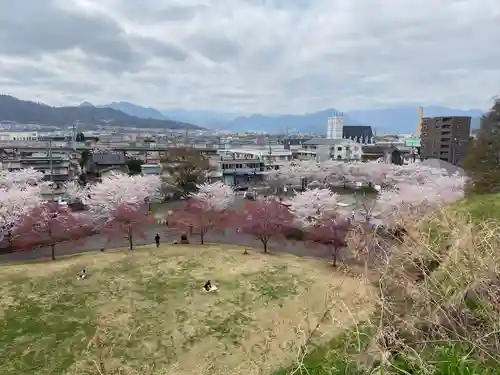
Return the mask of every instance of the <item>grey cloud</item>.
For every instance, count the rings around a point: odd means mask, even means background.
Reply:
[[[100,85],[92,83],[85,82],[81,82],[58,80],[56,80],[49,83],[50,88],[57,91],[66,92],[75,92],[81,94],[91,94],[97,92],[103,88]]]
[[[185,61],[188,57],[188,53],[180,47],[173,44],[158,41],[150,38],[146,38],[137,36],[132,39],[141,51],[145,53],[166,59],[170,59],[176,61]]]
[[[240,52],[240,45],[233,41],[221,36],[215,37],[209,36],[199,35],[190,37],[185,40],[186,45],[207,58],[214,62],[224,62],[232,59],[238,56]]]
[[[127,1],[120,3],[120,11],[128,17],[133,17],[141,21],[166,22],[164,21],[174,22],[189,21],[207,9],[209,8],[204,4],[196,5],[164,5],[156,0],[144,0],[137,2],[131,1]]]
[[[97,68],[106,69],[118,73],[125,71],[137,71],[152,55],[157,55],[163,58],[179,61],[184,60],[187,56],[181,49],[152,39],[127,35],[122,27],[112,18],[97,12],[89,13],[61,8],[56,1],[52,0],[35,2],[23,0],[13,2],[9,1],[2,9],[0,13],[0,45],[2,54],[18,56],[36,56],[78,49],[88,56],[87,63],[95,62]]]
[[[190,20],[198,14],[206,9],[207,7],[203,5],[199,5],[197,6],[172,6],[162,11],[159,16],[166,21],[185,21]]]
[[[0,65],[0,68],[4,76],[8,77],[10,80],[24,84],[34,83],[53,79],[56,75],[52,72],[39,68],[35,66],[4,65]]]
[[[0,43],[2,47],[2,53],[17,55],[31,55],[37,53],[44,53],[57,52],[77,48],[87,53],[101,55],[116,59],[129,59],[133,53],[132,48],[127,42],[119,25],[110,18],[97,14],[87,14],[70,11],[60,8],[55,1],[34,2],[25,0],[21,0],[4,4],[0,16]]]
[[[383,0],[371,3],[364,0],[144,0],[85,0],[99,12],[62,8],[54,0],[38,1],[4,1],[0,15],[0,56],[18,56],[20,71],[10,73],[1,66],[2,86],[17,82],[24,82],[14,87],[20,96],[29,95],[42,82],[62,98],[75,94],[74,90],[87,90],[95,103],[114,101],[127,97],[150,106],[166,102],[178,107],[209,107],[215,109],[239,108],[249,112],[315,111],[331,106],[341,109],[359,108],[418,101],[456,106],[479,107],[500,89],[500,73],[497,63],[500,59],[500,14],[498,0],[481,0],[480,7],[477,1]],[[33,66],[35,60],[40,70],[63,72],[63,76],[52,79],[24,66]],[[83,81],[88,87],[70,84]],[[69,8],[73,2],[67,0],[63,5]]]

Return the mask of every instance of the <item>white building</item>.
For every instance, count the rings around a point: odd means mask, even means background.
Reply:
[[[344,117],[342,113],[340,113],[328,118],[327,137],[327,139],[342,139],[343,137]]]
[[[330,139],[318,138],[316,139],[312,139],[303,143],[300,151],[298,155],[300,159],[315,159],[319,161],[332,159],[337,160],[361,160],[363,155],[362,145],[359,143],[352,140],[344,139]]]
[[[285,149],[283,145],[273,145],[265,147],[256,147],[234,148],[221,150],[217,151],[220,155],[238,158],[256,158],[262,161],[266,168],[278,168],[292,159],[292,151],[288,149]]]
[[[0,132],[0,141],[34,141],[38,140],[38,132],[28,131],[30,132]]]
[[[234,154],[223,154],[225,155],[214,156],[209,159],[209,163],[213,170],[209,174],[209,178],[211,181],[215,181],[219,180],[228,185],[244,185],[257,183],[262,181],[262,174],[265,170],[264,163],[258,157],[250,155],[243,156]]]

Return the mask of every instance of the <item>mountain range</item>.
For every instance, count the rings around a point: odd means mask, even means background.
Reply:
[[[187,123],[162,118],[158,119],[150,118],[146,116],[138,116],[108,107],[96,107],[86,101],[79,106],[58,107],[54,107],[41,103],[21,100],[12,96],[6,95],[0,95],[0,121],[8,121],[26,124],[33,123],[44,125],[63,126],[68,126],[77,121],[83,126],[90,125],[101,125],[146,128],[190,129],[199,129],[200,127]]]
[[[128,102],[117,102],[96,106],[86,101],[78,106],[54,107],[41,103],[21,100],[8,95],[0,95],[0,121],[10,121],[20,123],[34,123],[59,126],[68,126],[77,121],[82,125],[93,125],[124,126],[143,128],[192,129],[207,128],[234,131],[249,131],[273,133],[298,132],[303,133],[326,133],[327,118],[340,111],[334,108],[300,115],[267,115],[259,114],[243,115],[231,112],[189,109],[158,109],[150,107],[144,107]],[[418,114],[418,106],[399,107],[364,110],[354,110],[344,114],[345,125],[371,125],[377,134],[390,133],[409,133],[415,131]],[[463,110],[437,106],[426,106],[424,110],[424,116],[472,116],[472,129],[478,129],[483,110],[477,109]]]
[[[327,109],[322,111],[298,115],[264,115],[260,114],[246,115],[240,115],[235,113],[204,110],[170,109],[158,109],[147,107],[143,107],[127,102],[115,102],[102,107],[109,107],[137,117],[146,117],[154,119],[167,119],[195,124],[204,128],[237,131],[250,131],[274,133],[295,132],[308,132],[325,133],[328,117],[341,111],[334,108]],[[399,107],[363,110],[354,110],[344,114],[344,125],[370,125],[378,134],[387,133],[409,133],[415,131],[418,117],[418,106],[403,106]],[[472,117],[471,129],[479,127],[480,118],[484,111],[477,109],[463,110],[437,106],[425,106],[424,111],[424,116],[468,116]]]

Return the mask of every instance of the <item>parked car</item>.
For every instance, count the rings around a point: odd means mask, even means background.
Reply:
[[[251,200],[251,201],[255,201],[255,197],[253,193],[249,192],[245,192],[244,195],[244,199]]]

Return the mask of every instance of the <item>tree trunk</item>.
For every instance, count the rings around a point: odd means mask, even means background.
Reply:
[[[49,237],[51,241],[51,256],[52,260],[56,260],[55,255],[55,242],[53,237],[52,236],[52,231],[50,226],[49,224],[48,233]]]
[[[333,248],[333,253],[332,251],[333,258],[333,262],[332,266],[335,267],[337,267],[337,263],[338,247],[336,246],[334,247]]]
[[[202,246],[204,243],[204,232],[203,227],[200,231],[200,242]]]
[[[132,230],[132,226],[133,225],[129,224],[128,229],[128,234],[129,246],[129,250],[133,250],[133,241]]]
[[[268,251],[268,241],[266,238],[265,240],[261,240],[262,244],[263,244],[264,252],[265,253],[269,252]]]

